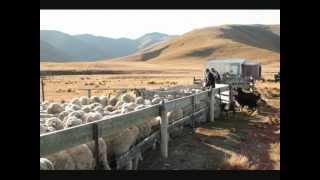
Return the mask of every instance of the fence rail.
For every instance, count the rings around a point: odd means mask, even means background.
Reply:
[[[40,135],[40,157],[42,157],[66,149],[79,145],[93,141],[97,141],[98,138],[102,137],[107,138],[135,124],[141,123],[147,119],[155,118],[159,116],[161,117],[160,130],[148,137],[122,156],[118,157],[118,164],[122,162],[133,154],[138,153],[138,149],[144,144],[149,144],[154,141],[154,139],[160,136],[161,142],[161,153],[164,158],[168,157],[168,137],[169,129],[188,120],[192,120],[196,116],[202,112],[209,111],[209,120],[214,122],[214,99],[218,88],[221,92],[229,90],[229,85],[224,85],[201,92],[166,102],[162,101],[162,103],[146,108],[120,115],[101,119],[101,120],[53,132]],[[168,122],[166,112],[175,110],[186,106],[194,106],[193,112],[189,115],[177,120],[170,124]],[[195,109],[195,105],[201,101],[207,101],[209,106],[201,109],[196,112]]]

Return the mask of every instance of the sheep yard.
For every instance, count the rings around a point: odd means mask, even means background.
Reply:
[[[265,80],[256,81],[256,89],[262,96],[266,103],[258,105],[258,110],[252,114],[245,111],[236,111],[235,115],[230,114],[228,119],[224,113],[215,113],[215,122],[206,122],[210,115],[206,113],[208,109],[193,117],[195,121],[200,121],[194,126],[189,125],[173,127],[173,131],[169,132],[168,159],[162,159],[159,134],[153,134],[160,131],[159,118],[147,119],[138,126],[132,126],[128,129],[124,129],[119,133],[112,134],[111,143],[101,137],[98,143],[101,147],[99,155],[95,155],[94,141],[83,142],[84,144],[49,155],[43,156],[53,162],[55,169],[96,169],[97,157],[104,165],[103,169],[107,169],[170,170],[196,169],[203,170],[236,169],[268,170],[280,168],[280,84],[272,81],[272,73],[279,69],[273,65],[262,69]],[[181,70],[181,73],[173,72],[135,74],[137,73],[96,75],[67,75],[46,77],[44,81],[45,102],[41,108],[40,128],[41,136],[79,127],[90,123],[99,122],[104,118],[113,118],[121,114],[129,115],[145,108],[155,108],[163,98],[172,101],[189,96],[195,93],[203,93],[201,89],[192,86],[193,78],[202,78],[201,69],[191,71]],[[176,89],[180,92],[185,91],[184,95],[170,94],[163,96],[155,93],[148,97],[139,98],[134,92],[129,91],[125,93],[115,89],[145,88],[147,92],[169,89]],[[167,116],[170,123],[183,117],[187,117],[192,111],[192,106],[177,110]],[[134,148],[148,136],[156,137],[157,141],[147,140],[148,150],[141,152]],[[131,160],[122,162],[121,168],[115,165],[115,156],[120,157],[130,151]],[[109,88],[115,90],[92,90],[91,98],[85,98],[88,92],[81,90],[87,88],[100,89]],[[49,106],[54,109],[52,103],[63,107],[57,112],[48,113]],[[205,108],[209,108],[205,101],[196,104],[196,111]],[[71,136],[75,141],[82,136],[80,132]],[[206,99],[204,94],[200,98]],[[119,121],[124,120],[119,117]],[[104,151],[109,153],[100,153]]]

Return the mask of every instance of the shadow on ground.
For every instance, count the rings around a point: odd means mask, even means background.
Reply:
[[[228,169],[232,170],[237,169],[251,169],[268,170],[280,168],[275,166],[274,160],[270,159],[270,144],[280,143],[280,135],[274,133],[278,127],[274,125],[266,123],[261,116],[251,116],[244,112],[237,112],[232,118],[226,119],[219,119],[212,123],[209,123],[195,129],[194,131],[190,128],[185,128],[182,134],[178,138],[172,139],[169,143],[169,156],[167,160],[161,160],[159,147],[154,151],[150,151],[144,154],[144,160],[140,163],[139,168],[141,170],[213,170]]]

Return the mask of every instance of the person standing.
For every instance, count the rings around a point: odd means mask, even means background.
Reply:
[[[208,67],[205,72],[205,76],[204,87],[210,88],[209,87],[215,88],[215,78],[212,72],[211,73]]]

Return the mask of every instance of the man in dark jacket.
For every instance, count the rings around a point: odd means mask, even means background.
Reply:
[[[205,87],[210,87],[215,88],[215,78],[212,72],[211,73],[209,69],[206,69],[205,76]]]

